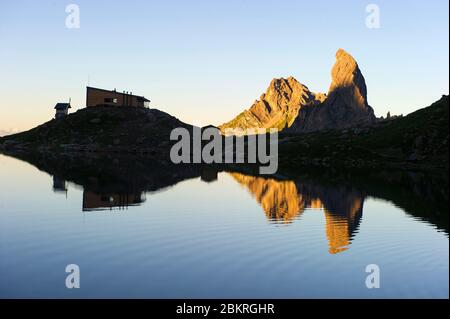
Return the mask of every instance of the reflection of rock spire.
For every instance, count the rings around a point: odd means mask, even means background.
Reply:
[[[349,210],[338,213],[334,212],[330,212],[325,208],[326,228],[326,233],[328,241],[330,254],[335,254],[348,249],[353,235],[359,224],[362,214],[363,202],[363,198],[354,198],[352,203],[348,206]]]
[[[329,246],[329,254],[335,254],[348,249],[354,233],[358,227],[362,214],[364,197],[360,192],[344,187],[323,187],[319,185],[282,180],[244,175],[239,173],[229,173],[233,178],[248,189],[262,207],[267,217],[271,220],[286,222],[290,222],[304,212],[305,208],[323,209],[325,213],[326,225],[326,234]]]

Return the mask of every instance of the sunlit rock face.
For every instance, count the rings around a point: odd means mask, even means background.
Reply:
[[[347,250],[351,244],[351,240],[358,228],[363,209],[364,195],[354,190],[343,187],[325,187],[287,180],[279,180],[254,176],[246,175],[239,173],[229,173],[234,179],[248,190],[261,206],[266,216],[270,221],[280,223],[293,223],[307,208],[323,210],[325,214],[326,228],[325,232],[328,243],[328,250],[330,254],[335,254]]]
[[[273,128],[282,129],[291,125],[297,116],[300,109],[305,106],[312,106],[320,104],[325,98],[324,94],[317,94],[312,92],[304,85],[299,82],[293,77],[288,77],[287,79],[283,78],[273,79],[270,84],[265,93],[260,96],[260,99],[256,100],[250,108],[244,111],[232,120],[223,124],[219,128],[223,131],[227,128],[239,128],[243,129],[252,128]]]

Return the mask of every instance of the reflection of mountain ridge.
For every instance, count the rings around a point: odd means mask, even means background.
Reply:
[[[267,217],[271,220],[290,222],[302,213],[305,207],[305,201],[300,200],[295,183],[288,180],[283,180],[279,181],[271,178],[267,178],[247,175],[235,172],[231,172],[230,175],[242,185],[246,186],[250,193],[255,197],[257,201],[262,207]]]
[[[330,224],[335,226],[330,228],[329,237],[338,232],[330,231],[338,226],[346,225],[341,232],[352,234],[357,230],[362,212],[364,198],[368,196],[388,200],[409,214],[431,223],[448,234],[448,176],[442,173],[422,172],[363,170],[341,170],[337,171],[332,168],[316,170],[314,168],[283,170],[276,177],[258,176],[252,172],[253,168],[249,166],[178,165],[137,155],[128,155],[93,153],[72,153],[60,154],[35,152],[6,154],[25,161],[54,176],[53,189],[58,192],[65,192],[66,181],[81,185],[85,191],[96,194],[99,208],[126,207],[130,205],[138,205],[144,200],[139,198],[143,193],[159,191],[188,179],[201,177],[204,182],[215,182],[218,171],[246,172],[230,174],[253,194],[269,219],[290,223],[307,208],[323,208]]]
[[[188,179],[202,176],[204,167],[192,165],[176,165],[166,161],[157,161],[148,158],[135,156],[114,156],[114,154],[81,154],[77,156],[73,156],[73,154],[62,154],[57,156],[46,154],[37,153],[32,156],[29,154],[14,154],[16,158],[23,160],[35,166],[40,170],[54,176],[56,180],[70,181],[78,185],[82,185],[84,189],[101,194],[102,193],[126,193],[131,194],[149,191],[151,192],[175,185],[179,182]]]

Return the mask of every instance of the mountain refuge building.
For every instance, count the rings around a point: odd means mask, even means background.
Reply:
[[[149,108],[150,100],[144,97],[145,96],[134,95],[130,92],[125,91],[121,92],[116,91],[116,89],[112,90],[108,90],[104,89],[87,86],[86,89],[86,108],[97,107],[128,107],[145,108]],[[68,103],[57,103],[54,108],[56,111],[55,115],[55,119],[61,119],[67,116],[71,107],[70,99]]]
[[[55,119],[59,119],[63,118],[68,115],[68,109],[71,108],[70,101],[68,102],[70,103],[57,103],[54,108],[56,111],[55,115]]]
[[[129,107],[135,107],[148,108],[149,106],[150,100],[149,100],[143,96],[134,95],[130,92],[122,91],[124,92],[119,92],[114,89],[112,91],[88,86],[86,96],[86,107],[112,106]]]

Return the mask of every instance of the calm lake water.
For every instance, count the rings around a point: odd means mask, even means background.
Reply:
[[[126,163],[117,159],[95,159],[82,165],[57,158],[49,159],[41,158],[28,162],[0,154],[0,298],[43,297],[200,298],[449,298],[449,258],[448,213],[448,186],[411,174],[406,177],[376,174],[371,178],[354,178],[351,174],[341,178],[289,176],[267,178],[240,172],[207,170],[179,172],[173,169],[149,165],[148,171],[137,163]],[[80,289],[67,289],[65,266],[76,263],[80,268]],[[380,268],[380,289],[366,288],[366,267],[374,263]],[[109,164],[99,168],[98,161]]]

